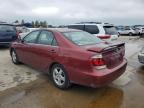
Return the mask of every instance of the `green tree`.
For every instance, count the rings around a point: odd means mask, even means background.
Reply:
[[[19,21],[17,20],[13,23],[19,23]]]
[[[35,22],[33,20],[32,23],[31,23],[33,28],[35,28]]]
[[[36,20],[35,22],[35,26],[37,29],[40,25],[39,21]]]
[[[44,27],[42,20],[41,22],[40,20],[40,27]]]
[[[43,23],[43,27],[47,28],[48,26],[47,21],[44,21]]]

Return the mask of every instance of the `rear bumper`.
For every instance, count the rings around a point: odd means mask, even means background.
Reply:
[[[140,63],[144,64],[144,54],[139,54],[138,57]]]
[[[8,45],[12,42],[0,42],[0,45]]]
[[[119,36],[117,35],[111,35],[110,41],[111,40],[112,41],[113,40],[117,40]]]
[[[96,88],[97,87],[101,87],[105,86],[109,84],[120,76],[125,72],[127,65],[127,61],[125,58],[124,61],[118,66],[112,69],[110,69],[96,70],[95,68],[94,72],[86,72],[81,74],[81,76],[79,76],[80,83],[79,84],[92,87]]]

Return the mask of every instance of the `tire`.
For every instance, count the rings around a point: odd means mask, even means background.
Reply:
[[[130,32],[129,35],[130,36],[132,36],[134,34]]]
[[[68,75],[66,71],[63,66],[59,64],[56,64],[52,66],[51,71],[51,78],[55,86],[61,89],[68,89],[70,86],[71,85],[69,80]]]
[[[118,35],[120,36],[121,35],[118,31]]]
[[[12,48],[11,53],[12,62],[17,65],[20,64],[18,57],[15,50],[13,49]]]
[[[141,35],[140,31],[138,35],[140,35],[141,37]]]

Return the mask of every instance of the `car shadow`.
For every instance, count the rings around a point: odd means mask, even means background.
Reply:
[[[57,100],[57,102],[56,103],[62,107],[65,108],[67,108],[63,106],[64,103],[67,107],[70,103],[72,106],[73,107],[78,105],[81,108],[97,108],[95,107],[102,108],[120,108],[124,97],[124,93],[122,89],[120,88],[109,85],[104,87],[98,88],[93,88],[79,85],[75,84],[72,84],[72,85],[69,89],[65,90],[61,90],[54,86],[51,80],[47,78],[48,77],[44,74],[40,74],[42,75],[41,78],[46,80],[45,85],[43,82],[43,85],[39,85],[42,87],[37,87],[36,91],[41,91],[40,94],[41,95],[43,95],[47,97],[52,97],[49,101],[53,101]],[[48,99],[45,99],[47,100],[46,103],[50,103],[48,101]],[[55,105],[56,104],[52,104],[53,108]],[[46,101],[44,100],[42,99],[44,103]],[[40,89],[41,88],[43,89]],[[50,92],[47,92],[48,91]]]
[[[10,48],[7,46],[0,46],[0,50],[8,50]]]

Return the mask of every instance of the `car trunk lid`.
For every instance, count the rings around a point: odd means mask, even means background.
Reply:
[[[117,66],[123,62],[123,58],[125,54],[125,43],[110,43],[106,42],[104,43],[100,43],[96,45],[92,46],[85,46],[86,50],[89,51],[98,53],[102,54],[104,60],[107,66],[107,68],[111,69],[112,68],[116,67]]]

